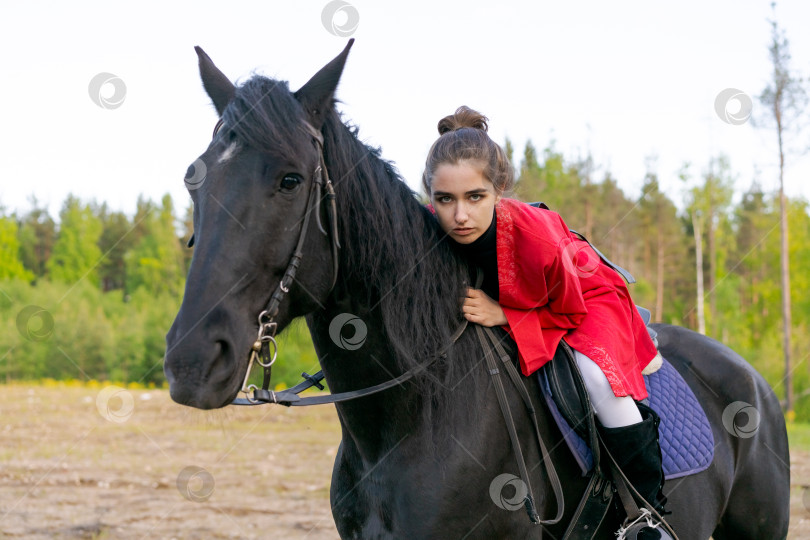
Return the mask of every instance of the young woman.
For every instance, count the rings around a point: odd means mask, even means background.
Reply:
[[[487,118],[465,106],[438,122],[439,139],[431,146],[422,180],[440,226],[471,265],[483,269],[484,279],[480,290],[468,289],[462,312],[469,321],[490,327],[497,325],[504,327],[517,344],[522,372],[528,376],[552,359],[561,338],[575,350],[575,357],[596,413],[605,442],[634,487],[661,512],[666,501],[661,491],[663,484],[657,414],[637,401],[648,397],[640,371],[656,356],[656,349],[620,275],[604,263],[586,243],[573,236],[559,214],[504,197],[513,185],[513,169],[504,152],[487,134]]]

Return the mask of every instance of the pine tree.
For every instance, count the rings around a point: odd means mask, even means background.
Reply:
[[[94,214],[90,205],[82,204],[77,197],[69,195],[64,204],[60,216],[60,224],[52,255],[46,264],[50,277],[54,280],[73,284],[85,278],[98,287],[98,278],[97,267],[101,260],[101,253],[98,243],[102,233],[102,225],[100,219]]]
[[[790,59],[789,44],[784,32],[779,27],[774,17],[770,22],[772,28],[769,54],[773,69],[772,79],[758,98],[768,112],[769,117],[761,119],[775,128],[778,143],[779,171],[780,232],[781,246],[780,268],[782,293],[783,349],[786,391],[785,410],[792,415],[793,401],[791,347],[791,333],[792,323],[787,202],[784,190],[784,175],[786,151],[786,137],[796,132],[808,101],[803,81],[794,75],[789,67]],[[775,3],[771,4],[775,12]]]
[[[178,296],[182,289],[185,273],[184,261],[176,228],[173,204],[170,196],[166,195],[163,199],[160,209],[145,216],[142,223],[146,232],[126,256],[126,291],[130,294],[141,287],[155,295],[166,293]]]
[[[107,291],[117,289],[124,290],[126,275],[125,253],[134,246],[135,235],[133,225],[124,213],[110,211],[105,204],[100,208],[99,215],[102,223],[103,229],[99,242],[99,246],[104,258],[99,268],[102,290]]]
[[[48,212],[46,207],[40,205],[36,197],[31,196],[29,200],[32,208],[22,217],[18,235],[20,243],[20,257],[25,267],[31,270],[37,278],[45,277],[47,269],[47,262],[52,253],[56,237],[56,224]]]

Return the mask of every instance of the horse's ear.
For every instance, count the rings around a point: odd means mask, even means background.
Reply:
[[[352,37],[341,53],[321,69],[303,86],[294,94],[305,110],[309,121],[316,129],[320,130],[323,124],[328,107],[331,107],[331,101],[335,90],[339,81],[350,49],[354,41]]]
[[[224,110],[233,97],[235,92],[235,88],[231,81],[216,67],[210,57],[205,53],[201,47],[195,45],[195,50],[199,58],[199,69],[204,88],[211,99],[220,117]]]

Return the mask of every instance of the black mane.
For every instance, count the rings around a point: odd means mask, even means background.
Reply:
[[[469,281],[466,263],[452,247],[430,210],[420,202],[415,192],[409,188],[391,162],[381,158],[379,148],[370,148],[359,140],[357,127],[346,126],[333,108],[327,116],[323,131],[325,136],[325,158],[337,195],[342,247],[341,272],[345,282],[362,284],[362,289],[351,291],[352,295],[366,294],[368,304],[378,310],[402,371],[423,364],[451,342],[453,333],[462,322],[461,301]],[[444,361],[439,361],[431,372],[440,378],[438,387],[451,386],[470,371],[470,367],[482,359],[481,351],[466,339],[461,339]]]

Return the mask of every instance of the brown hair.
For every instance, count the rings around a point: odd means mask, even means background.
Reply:
[[[475,162],[481,167],[483,176],[491,182],[499,194],[508,193],[514,185],[514,173],[513,168],[503,149],[488,136],[488,118],[469,107],[461,106],[452,114],[441,119],[438,124],[439,138],[433,143],[428,154],[422,180],[425,191],[430,197],[432,178],[437,168],[444,163],[455,165],[467,161]]]

